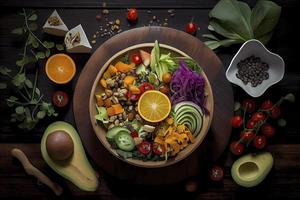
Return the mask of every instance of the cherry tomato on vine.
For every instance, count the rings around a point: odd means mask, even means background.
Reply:
[[[249,130],[248,131],[244,131],[240,133],[240,138],[242,138],[244,142],[247,142],[252,140],[255,136],[254,132]]]
[[[266,117],[264,113],[262,112],[257,112],[253,114],[251,118],[251,120],[255,121],[253,122],[258,122],[263,121]]]
[[[245,99],[242,103],[242,107],[249,113],[250,113],[254,112],[256,108],[256,104],[254,100],[250,99]]]
[[[127,14],[127,18],[129,21],[133,21],[137,20],[138,16],[138,11],[134,8],[130,8],[129,10],[128,8]]]
[[[233,154],[237,155],[241,155],[244,151],[244,145],[241,143],[237,141],[233,141],[230,145],[230,149]]]
[[[255,125],[256,127],[257,122],[256,122],[251,119],[247,122],[246,127],[248,129],[254,129]]]
[[[138,145],[138,148],[139,152],[145,155],[147,155],[152,150],[152,146],[150,142],[146,141],[143,141],[142,143]]]
[[[266,100],[262,103],[261,108],[264,110],[268,110],[272,108],[273,106],[273,102],[270,100]]]
[[[281,113],[281,109],[277,106],[276,106],[272,108],[270,112],[270,117],[274,119],[278,118],[279,117]]]
[[[243,118],[240,116],[237,115],[233,117],[231,121],[232,127],[237,128],[238,128],[242,125],[243,121]]]
[[[262,135],[258,135],[260,136],[256,136],[253,141],[253,144],[256,149],[263,149],[266,145],[267,141],[266,136]]]
[[[224,172],[222,168],[219,166],[214,166],[209,172],[209,176],[212,181],[220,181],[222,180],[224,176]]]
[[[132,54],[131,56],[131,60],[134,64],[135,62],[135,65],[138,65],[142,63],[142,59],[140,55],[136,54]]]
[[[195,34],[197,30],[197,25],[195,23],[191,22],[188,23],[188,25],[187,23],[185,28],[187,33],[191,34]]]
[[[276,131],[274,127],[272,125],[268,124],[264,124],[261,128],[261,131],[264,136],[265,134],[265,136],[270,138],[274,136]]]

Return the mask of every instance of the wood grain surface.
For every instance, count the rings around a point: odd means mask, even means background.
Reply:
[[[183,191],[185,181],[175,184],[160,186],[138,185],[134,184],[135,180],[125,181],[114,178],[100,169],[99,170],[102,182],[98,191],[94,193],[81,192],[71,184],[61,178],[50,169],[41,158],[39,150],[39,143],[46,126],[52,121],[59,120],[65,120],[75,125],[73,114],[72,105],[61,111],[58,118],[42,122],[35,130],[28,133],[22,132],[9,122],[9,115],[11,111],[6,107],[5,99],[11,95],[11,91],[0,89],[0,199],[55,199],[55,197],[47,187],[37,185],[35,179],[25,174],[19,163],[12,159],[8,152],[16,145],[26,152],[33,164],[63,186],[65,192],[62,199],[143,199],[158,198],[157,193],[165,194],[164,198],[172,198],[176,199],[181,196],[186,199],[300,199],[300,154],[299,150],[300,138],[300,112],[299,103],[292,105],[282,105],[282,115],[288,122],[285,128],[278,129],[276,137],[268,142],[270,143],[267,150],[272,151],[276,162],[274,168],[266,180],[257,187],[249,189],[240,188],[232,180],[230,174],[230,166],[232,159],[227,149],[215,164],[226,166],[224,181],[220,184],[212,184],[208,181],[199,181],[199,191],[194,195],[189,195]],[[0,1],[0,64],[8,66],[15,70],[15,63],[22,48],[18,38],[11,34],[11,30],[23,24],[22,16],[17,15],[21,7],[36,10],[39,17],[37,22],[40,28],[55,7],[68,27],[72,28],[81,23],[90,40],[101,24],[105,26],[105,21],[95,21],[95,16],[102,13],[102,1],[94,0],[70,0],[66,1],[58,0],[45,0],[41,1],[25,0]],[[161,20],[168,17],[168,27],[184,30],[185,24],[193,18],[200,28],[196,37],[203,41],[201,35],[208,32],[207,28],[209,11],[216,4],[218,0],[192,0],[188,1],[182,0],[121,0],[108,0],[107,5],[110,13],[108,19],[122,19],[121,30],[128,30],[133,28],[147,26],[154,15]],[[297,43],[298,33],[296,29],[299,19],[299,0],[275,0],[282,8],[282,13],[272,39],[267,46],[268,49],[282,56],[286,64],[286,71],[283,80],[273,86],[261,97],[255,100],[259,103],[266,98],[275,101],[281,96],[291,92],[295,94],[297,99],[300,99],[300,71],[298,57],[299,47]],[[72,97],[78,77],[90,56],[89,54],[74,54],[70,56],[76,61],[78,73],[71,83],[63,87],[59,87],[51,83],[47,78],[44,71],[44,62],[38,63],[41,69],[39,76],[38,86],[49,101],[55,90],[64,90]],[[226,70],[239,45],[228,48],[222,48],[216,51]],[[139,11],[139,22],[129,27],[125,17],[125,12],[128,7],[137,7]],[[239,88],[232,85],[235,101],[242,100],[249,97]],[[45,35],[40,29],[36,32],[40,38],[62,42],[61,38],[55,38]],[[97,47],[104,43],[108,37],[98,38],[93,46]],[[168,9],[174,9],[175,16],[169,18]],[[257,0],[246,0],[252,7]],[[33,71],[27,70],[28,74],[33,78]],[[198,169],[202,174],[207,171]],[[197,176],[190,180],[199,180]]]

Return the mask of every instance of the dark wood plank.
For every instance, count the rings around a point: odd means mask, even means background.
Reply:
[[[102,0],[101,1],[95,0],[88,0],[84,1],[78,0],[67,1],[53,0],[44,0],[40,1],[30,0],[12,0],[8,1],[1,1],[0,4],[1,7],[20,7],[43,8],[93,8],[97,7],[99,8],[103,7],[103,2],[106,2],[108,8],[128,8],[132,7],[139,8],[155,9],[166,8],[176,8],[180,9],[184,8],[203,9],[212,8],[216,4],[218,0],[188,0],[190,1],[182,0],[166,0],[162,1],[156,0],[148,1],[150,0],[121,0],[123,1],[117,0],[106,0],[108,1]],[[287,7],[293,7],[297,5],[297,0],[274,0],[277,4]],[[243,0],[248,3],[252,6],[255,5],[256,0]]]
[[[55,181],[62,185],[64,189],[63,197],[75,199],[86,198],[124,199],[125,198],[144,198],[147,193],[147,198],[154,197],[159,192],[164,192],[161,197],[165,194],[176,199],[176,195],[189,195],[183,192],[184,182],[165,186],[162,185],[153,187],[133,184],[133,182],[126,182],[114,179],[106,175],[100,170],[100,187],[95,193],[89,193],[80,191],[70,183],[64,180],[47,167],[41,156],[39,144],[7,144],[1,143],[0,146],[0,198],[19,198],[21,197],[35,199],[51,199],[56,198],[46,186],[38,186],[34,177],[26,175],[20,164],[11,157],[10,150],[15,147],[22,149],[26,153],[33,164],[47,174]],[[213,185],[206,181],[200,182],[200,190],[194,197],[201,199],[227,199],[240,198],[247,199],[261,197],[267,197],[271,199],[288,198],[300,198],[300,183],[300,161],[300,144],[294,145],[270,145],[267,150],[273,153],[275,161],[274,168],[268,177],[260,186],[249,189],[245,189],[237,186],[231,178],[230,173],[231,162],[226,162],[224,182],[220,185]]]

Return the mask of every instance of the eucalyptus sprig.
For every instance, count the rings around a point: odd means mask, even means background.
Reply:
[[[11,117],[10,122],[17,123],[19,128],[29,130],[33,129],[39,121],[47,116],[57,116],[57,115],[52,104],[45,101],[43,95],[37,85],[39,70],[36,66],[36,62],[50,56],[52,50],[55,46],[58,50],[62,50],[65,48],[60,44],[55,44],[54,42],[42,41],[36,36],[35,32],[38,28],[36,21],[38,19],[38,15],[34,11],[28,14],[24,8],[23,12],[19,14],[24,17],[24,23],[22,27],[15,28],[12,33],[25,37],[24,47],[22,53],[20,54],[21,58],[16,61],[16,65],[19,69],[16,74],[10,69],[4,66],[0,66],[0,74],[8,81],[0,83],[0,89],[6,89],[9,85],[15,93],[15,94],[6,99],[7,105],[13,109],[13,113],[9,116]],[[25,66],[30,64],[35,66],[35,76],[32,82],[26,75],[26,68]]]

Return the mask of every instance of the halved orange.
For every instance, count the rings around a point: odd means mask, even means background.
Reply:
[[[145,120],[151,122],[159,122],[167,118],[171,110],[171,104],[169,98],[164,94],[158,91],[154,90],[150,90],[143,93],[138,102],[138,111],[141,117]]]
[[[45,67],[46,73],[49,79],[58,84],[63,84],[67,83],[72,80],[76,72],[76,66],[72,58],[65,54],[55,54],[48,59]]]

